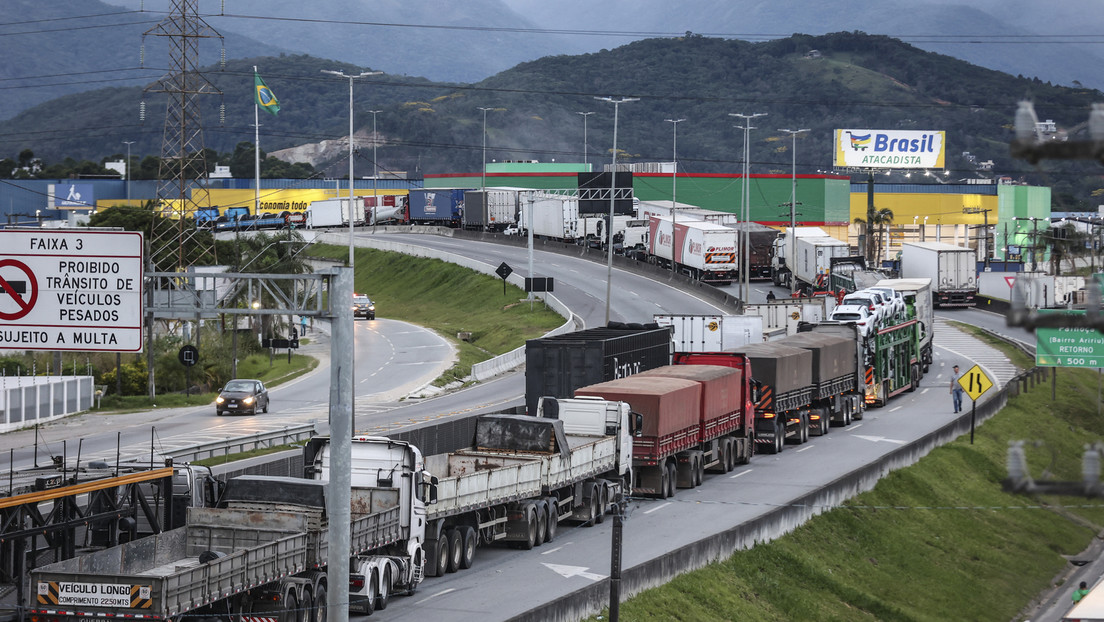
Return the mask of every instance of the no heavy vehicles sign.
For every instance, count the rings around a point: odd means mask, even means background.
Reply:
[[[142,265],[143,239],[141,233],[70,230],[1,230],[0,235],[0,349],[96,351],[140,351],[142,347]]]

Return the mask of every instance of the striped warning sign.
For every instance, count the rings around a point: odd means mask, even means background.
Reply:
[[[152,590],[150,585],[64,582],[50,581],[37,583],[37,603],[41,605],[66,606],[91,606],[117,608],[144,609],[152,609]]]

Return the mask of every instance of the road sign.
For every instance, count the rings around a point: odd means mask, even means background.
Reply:
[[[513,272],[512,268],[503,261],[496,269],[496,274],[500,276],[500,278],[505,279]]]
[[[1036,365],[1046,367],[1066,367],[1099,368],[1104,367],[1104,333],[1088,328],[1062,327],[1039,327],[1035,329],[1036,339]],[[1039,313],[1062,313],[1072,315],[1084,315],[1084,311],[1065,310],[1059,311],[1040,310]]]
[[[993,382],[978,365],[975,365],[958,379],[958,383],[972,399],[976,401],[983,394],[993,386]]]
[[[199,354],[198,350],[194,345],[186,344],[180,350],[178,354],[178,358],[184,367],[191,367],[197,364]]]
[[[0,349],[137,352],[142,350],[143,236],[137,232],[20,229],[0,231]]]

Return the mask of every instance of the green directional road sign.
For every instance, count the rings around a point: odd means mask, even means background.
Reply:
[[[1099,368],[1104,367],[1104,333],[1087,328],[1062,327],[1062,328],[1040,327],[1035,330],[1037,340],[1036,349],[1036,365],[1047,367],[1068,367]],[[1072,315],[1083,315],[1085,311],[1069,310],[1040,310],[1040,313],[1060,313]]]

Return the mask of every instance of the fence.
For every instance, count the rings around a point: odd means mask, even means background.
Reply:
[[[0,376],[0,432],[5,432],[52,420],[91,408],[93,403],[95,387],[91,376]]]

